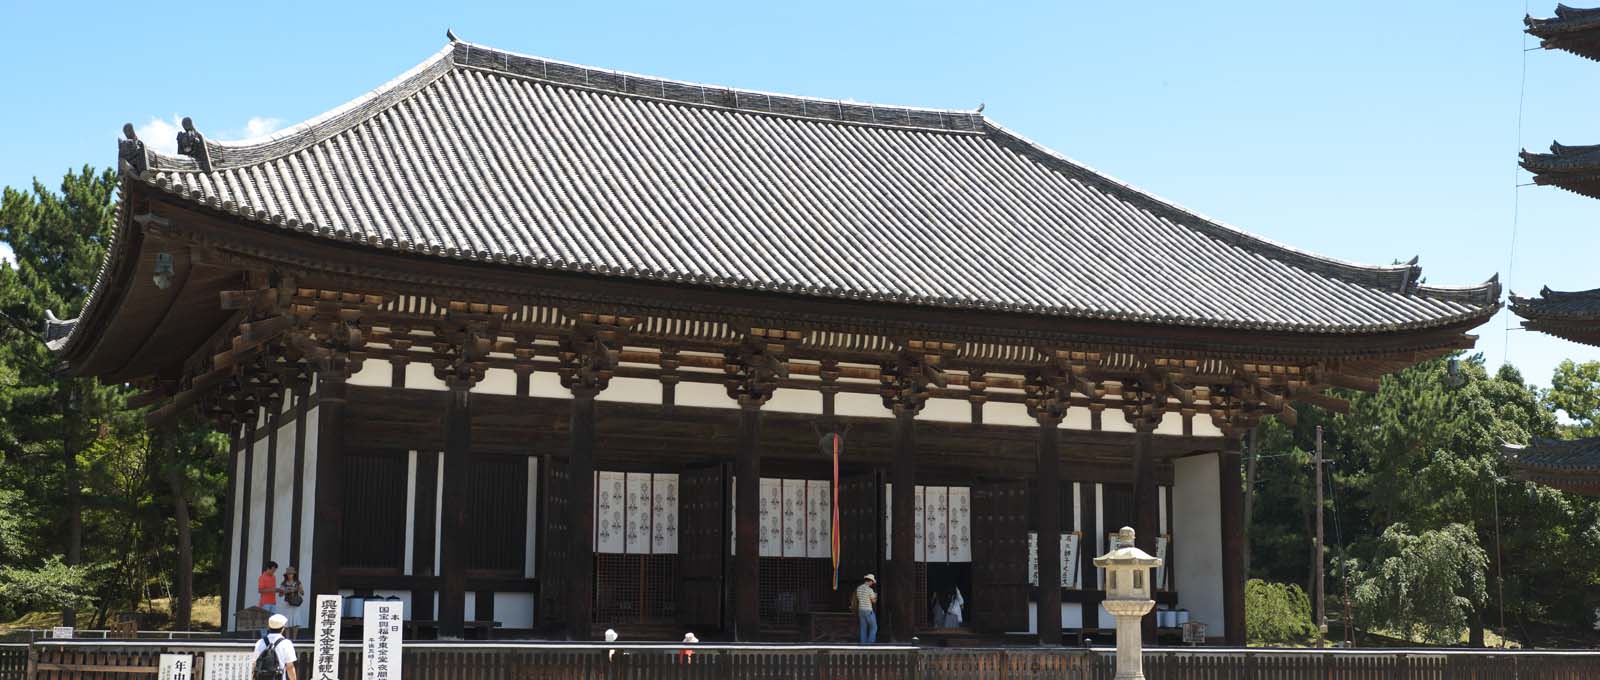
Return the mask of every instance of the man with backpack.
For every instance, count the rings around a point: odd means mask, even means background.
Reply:
[[[268,632],[255,646],[251,662],[252,680],[297,680],[296,655],[292,642],[283,635],[283,631],[288,622],[287,617],[281,614],[274,614],[268,620]]]

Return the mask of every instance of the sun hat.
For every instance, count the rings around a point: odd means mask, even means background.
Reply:
[[[864,576],[864,579],[876,583],[876,579],[874,575],[869,573]]]
[[[267,627],[272,630],[281,630],[287,625],[288,621],[287,617],[282,614],[274,614],[267,620]]]

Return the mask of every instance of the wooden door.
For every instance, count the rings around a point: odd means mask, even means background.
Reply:
[[[996,632],[1022,631],[1027,629],[1030,586],[1027,579],[1028,482],[1019,481],[975,484],[972,494],[973,590],[970,606],[974,626],[981,631]]]
[[[723,617],[725,560],[728,550],[726,480],[725,468],[719,464],[708,467],[687,470],[680,474],[680,529],[679,560],[680,564],[679,615],[681,624],[703,628],[721,628]]]
[[[882,528],[884,524],[881,503],[880,481],[875,471],[842,477],[839,492],[841,534],[840,538],[841,558],[839,569],[839,587],[834,605],[841,608],[847,605],[849,596],[859,584],[864,574],[880,572],[883,541]]]
[[[541,466],[540,492],[542,533],[539,543],[539,568],[537,572],[539,592],[539,618],[547,624],[560,624],[565,622],[564,613],[567,597],[568,554],[570,550],[568,500],[570,483],[565,460],[546,455]]]

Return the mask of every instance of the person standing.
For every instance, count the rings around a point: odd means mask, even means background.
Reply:
[[[866,574],[853,595],[854,607],[858,615],[859,633],[859,643],[864,644],[875,643],[877,634],[878,626],[874,607],[878,598],[875,590],[876,580],[874,574]]]
[[[262,609],[276,613],[277,597],[279,591],[276,578],[276,571],[279,565],[274,561],[268,561],[265,565],[262,573],[258,578],[258,590],[259,597],[258,606]]]
[[[292,565],[284,568],[283,578],[276,590],[282,597],[282,601],[277,608],[278,613],[284,614],[289,622],[285,634],[292,637],[295,629],[309,624],[302,618],[304,598],[304,590],[303,585],[298,576],[297,568]]]
[[[284,628],[287,624],[287,618],[281,614],[273,614],[268,621],[268,633],[256,643],[249,666],[252,670],[252,680],[297,680],[296,655],[292,642],[283,635]]]

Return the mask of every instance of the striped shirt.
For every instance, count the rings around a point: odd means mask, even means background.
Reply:
[[[858,586],[855,592],[856,606],[859,611],[872,611],[874,603],[877,597],[875,592],[869,584],[864,582]]]

